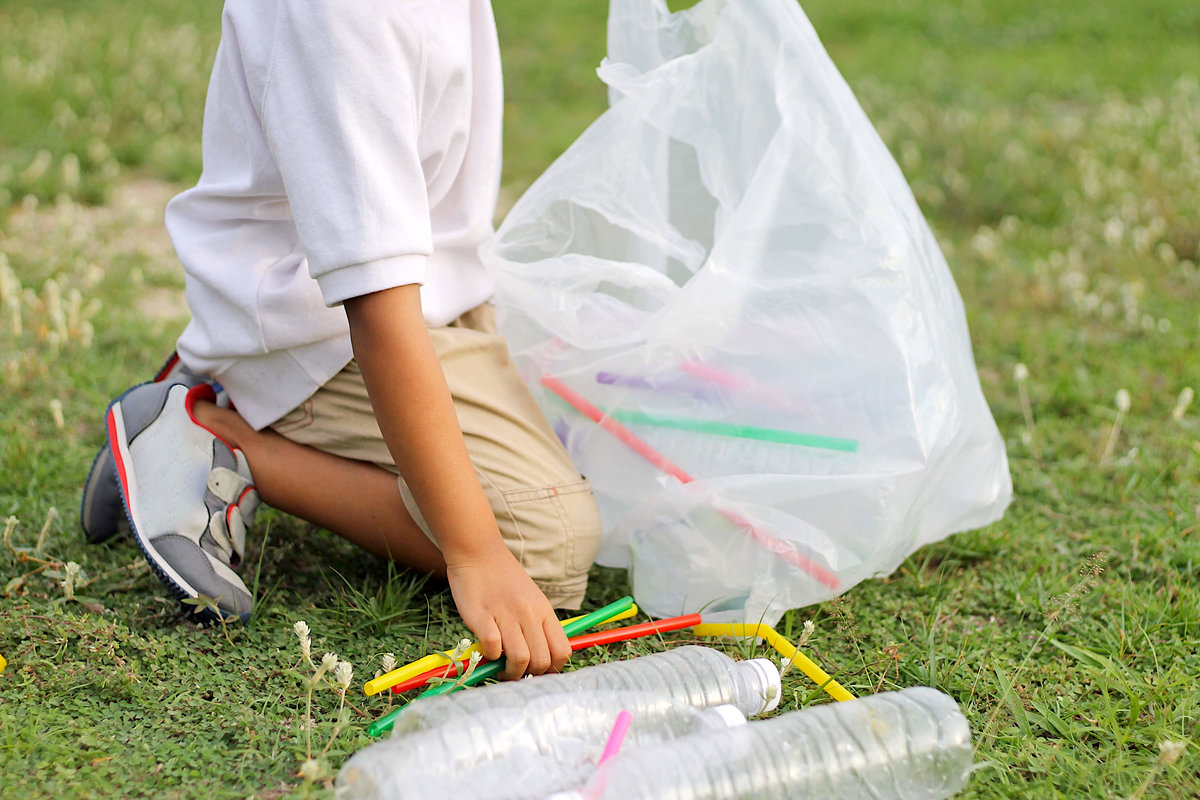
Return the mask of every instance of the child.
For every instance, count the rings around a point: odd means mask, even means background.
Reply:
[[[498,44],[489,0],[228,0],[205,110],[202,178],[168,206],[166,224],[187,274],[186,294],[193,318],[177,344],[187,369],[220,382],[232,405],[218,405],[214,387],[175,371],[164,379],[133,388],[110,406],[108,424],[114,464],[136,540],[162,581],[180,597],[217,596],[221,613],[250,616],[251,598],[235,572],[257,497],[408,566],[446,576],[459,611],[490,659],[508,656],[508,678],[560,668],[570,651],[553,608],[579,608],[601,532],[594,499],[520,380],[486,303],[494,288],[475,251],[490,230],[499,180],[502,95]],[[84,525],[113,504],[91,476],[84,497]],[[94,477],[109,468],[99,457]]]

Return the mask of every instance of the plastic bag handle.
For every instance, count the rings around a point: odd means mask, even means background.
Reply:
[[[660,65],[663,60],[658,35],[661,27],[671,14],[665,0],[611,0],[607,31],[607,62],[632,65],[639,72],[646,72]]]

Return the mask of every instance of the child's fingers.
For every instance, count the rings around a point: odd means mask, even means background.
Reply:
[[[561,670],[571,654],[570,644],[557,618],[551,616],[543,620],[543,627],[549,647],[551,664],[551,671],[557,672]]]
[[[503,641],[501,633],[494,619],[486,616],[477,626],[469,625],[476,636],[483,656],[490,661],[494,661],[500,658],[503,652]]]
[[[515,620],[502,620],[498,622],[503,642],[503,653],[506,660],[505,679],[513,680],[521,678],[528,668],[530,659],[530,651],[520,624]]]
[[[552,664],[551,653],[545,630],[538,619],[534,618],[523,627],[526,642],[529,648],[530,656],[527,672],[532,675],[541,675],[550,669]]]

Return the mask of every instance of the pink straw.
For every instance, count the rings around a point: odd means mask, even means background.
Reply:
[[[686,484],[694,482],[694,478],[618,422],[609,417],[579,394],[565,385],[561,380],[547,374],[542,376],[540,382],[585,416],[616,437],[628,447],[659,469]],[[765,549],[806,572],[832,590],[837,590],[840,583],[836,575],[795,550],[792,545],[763,531],[738,512],[714,506],[715,510],[735,525],[748,531],[752,539],[762,545]]]
[[[597,762],[598,768],[620,751],[633,718],[631,713],[627,710],[621,710],[618,715],[613,728],[609,736],[601,756]]]
[[[745,379],[704,363],[688,360],[680,362],[680,367],[685,373],[722,387],[738,390],[761,403],[781,411],[791,413],[805,413],[804,409],[789,399],[775,392],[760,386],[751,380]]]

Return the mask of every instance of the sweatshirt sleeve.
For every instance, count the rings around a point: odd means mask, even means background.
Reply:
[[[312,277],[318,282],[325,303],[333,307],[346,299],[401,285],[424,282],[427,258],[432,250],[428,193],[419,153],[420,108],[424,55],[420,32],[406,29],[396,10],[405,3],[391,3],[392,13],[380,13],[384,4],[335,0],[277,0],[277,15],[259,111],[266,140],[278,167]]]

